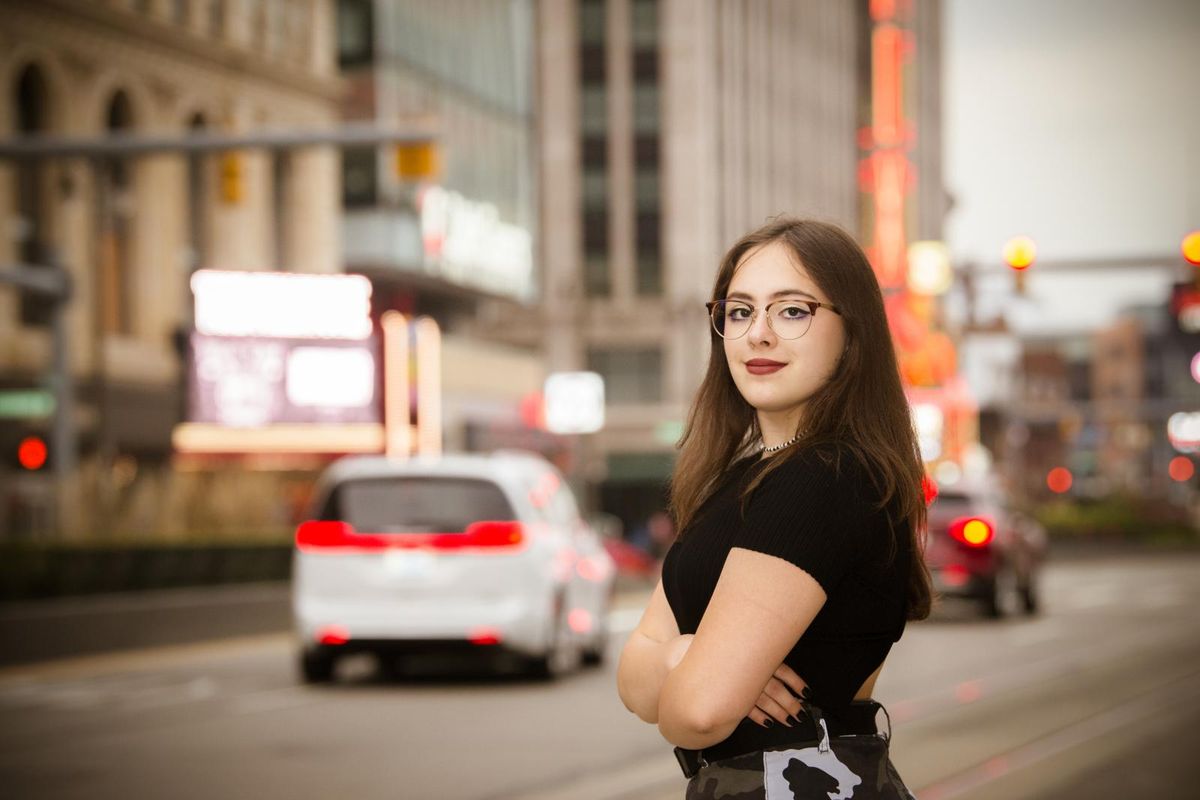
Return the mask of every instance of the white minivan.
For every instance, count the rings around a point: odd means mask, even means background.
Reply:
[[[380,655],[468,650],[489,654],[504,653],[533,674],[549,678],[571,671],[581,663],[598,664],[604,657],[616,570],[598,535],[581,519],[573,494],[555,467],[539,455],[516,450],[490,453],[392,459],[381,456],[348,456],[330,465],[317,482],[311,516],[296,528],[293,569],[293,608],[301,674],[308,683],[332,680],[339,655],[365,651]]]

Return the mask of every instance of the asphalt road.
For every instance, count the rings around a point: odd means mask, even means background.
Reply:
[[[430,662],[422,673],[384,679],[366,657],[346,664],[338,684],[314,689],[297,683],[288,634],[254,635],[11,666],[0,671],[0,795],[21,798],[238,797],[263,795],[297,798],[453,798],[526,800],[682,797],[684,781],[658,731],[628,715],[615,696],[615,656],[645,597],[626,593],[614,618],[610,663],[551,684],[485,674],[466,663]],[[935,620],[911,626],[884,668],[876,696],[890,708],[894,727],[892,759],[920,800],[1200,798],[1194,765],[1200,714],[1200,633],[1195,610],[1200,597],[1200,553],[1126,556],[1052,564],[1046,575],[1044,614],[994,623],[976,619],[963,607],[947,607]],[[109,597],[110,608],[83,627],[116,630],[123,615],[170,622],[171,610],[135,610],[136,601]],[[203,617],[201,595],[174,594],[176,613]],[[26,625],[37,607],[7,610],[9,626]],[[237,616],[238,602],[225,595],[223,615]],[[58,619],[72,606],[56,604]],[[266,602],[252,592],[243,601]]]

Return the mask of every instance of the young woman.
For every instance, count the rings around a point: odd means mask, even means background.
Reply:
[[[869,700],[886,656],[909,620],[928,616],[932,592],[918,537],[924,526],[923,466],[899,376],[879,285],[863,252],[850,236],[831,224],[782,217],[743,238],[727,253],[718,272],[710,304],[712,350],[707,372],[691,408],[672,482],[672,510],[680,533],[665,556],[661,580],[620,658],[617,688],[624,704],[672,743],[689,782],[686,798],[910,798],[888,757],[890,729],[876,730],[879,704]]]

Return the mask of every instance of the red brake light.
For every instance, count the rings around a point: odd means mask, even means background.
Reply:
[[[345,644],[349,641],[350,637],[348,630],[342,626],[334,625],[323,627],[317,631],[316,638],[319,643],[325,645],[340,645]]]
[[[348,523],[337,521],[305,521],[298,526],[296,533],[296,546],[302,550],[322,549],[326,548],[359,546],[360,542],[351,542],[352,537],[359,540],[352,526]]]
[[[952,521],[949,527],[949,533],[955,540],[972,547],[986,547],[994,537],[994,526],[991,521],[981,517],[973,516],[959,517]]]
[[[518,521],[483,521],[472,523],[461,533],[403,533],[389,534],[359,533],[348,523],[341,521],[307,521],[298,526],[295,539],[297,549],[308,552],[331,549],[365,551],[398,548],[416,549],[453,550],[464,548],[496,548],[517,547],[525,540],[524,527]]]
[[[469,631],[467,639],[473,644],[480,645],[495,645],[500,643],[503,637],[498,629],[489,627],[479,627]]]
[[[462,536],[468,542],[463,546],[482,547],[496,547],[515,546],[521,544],[524,539],[524,533],[521,524],[515,521],[483,521],[470,524]]]

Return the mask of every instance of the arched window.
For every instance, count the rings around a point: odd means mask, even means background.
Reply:
[[[132,164],[124,159],[112,159],[104,162],[100,170],[98,200],[99,258],[99,285],[103,331],[107,333],[131,334],[133,329],[132,301],[134,280],[132,242],[134,202]],[[105,112],[105,127],[109,134],[132,130],[134,123],[133,109],[125,90],[116,90],[110,99]]]
[[[49,173],[43,163],[16,161],[17,218],[16,233],[19,260],[27,265],[44,266],[50,259],[50,212],[51,188],[48,184]],[[34,136],[46,133],[50,128],[50,96],[42,69],[33,63],[21,70],[14,88],[13,97],[17,134],[21,136]],[[51,318],[52,302],[43,296],[22,293],[20,304],[20,320],[23,325],[47,325]]]

